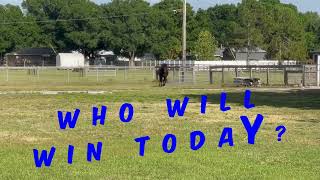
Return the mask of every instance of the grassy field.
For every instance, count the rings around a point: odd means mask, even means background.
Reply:
[[[0,86],[0,91],[23,90],[67,90],[71,89],[82,90],[107,90],[104,95],[74,94],[45,95],[37,94],[0,94],[0,179],[155,179],[320,179],[320,90],[262,91],[254,89],[252,102],[256,104],[256,108],[249,110],[244,109],[242,104],[244,89],[224,89],[228,94],[228,104],[233,109],[225,114],[219,111],[219,101],[221,90],[210,89],[206,86],[178,86],[170,85],[164,88],[158,88],[152,81],[148,83],[80,83],[72,83],[68,85],[59,84],[55,85],[43,84],[4,84]],[[246,132],[239,118],[242,115],[247,115],[252,121],[259,112],[266,117],[257,136],[255,145],[248,145]],[[169,119],[166,110],[166,98],[183,99],[184,95],[191,98],[184,118]],[[80,118],[75,129],[60,131],[57,117],[57,110],[73,111],[76,107],[81,109]],[[32,149],[49,149],[54,145],[57,149],[51,168],[36,169],[33,159]],[[108,113],[105,126],[91,126],[91,112],[92,106],[108,105]],[[95,143],[99,141],[103,142],[102,159],[98,162],[87,163],[86,156],[88,143]],[[128,125],[119,121],[118,112],[120,105],[126,102],[132,103],[135,109],[134,119]],[[206,142],[203,148],[197,151],[190,151],[189,133],[196,130],[200,130],[206,134]],[[163,152],[161,144],[164,136],[168,133],[177,135],[177,150],[170,155]],[[235,146],[231,147],[225,145],[222,149],[218,148],[218,143],[223,127],[232,127]],[[138,155],[139,146],[133,139],[148,135],[151,139],[147,144],[144,158]],[[206,115],[200,115],[200,95],[208,95],[209,102]],[[278,142],[275,128],[283,123],[288,130],[283,136],[282,142]],[[67,164],[67,149],[69,144],[75,145],[74,160],[72,165]]]

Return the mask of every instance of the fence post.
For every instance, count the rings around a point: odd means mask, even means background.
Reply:
[[[126,81],[127,79],[127,67],[125,65],[124,69],[125,68],[124,74],[125,72],[124,77]]]
[[[39,82],[39,78],[40,74],[39,76],[40,72],[39,67],[37,67],[37,77]]]
[[[213,84],[213,73],[211,68],[209,66],[209,76],[210,84]]]
[[[67,83],[71,82],[70,81],[70,78],[69,69],[67,69]]]
[[[195,67],[192,67],[193,75],[192,73],[193,80],[193,84],[196,84],[196,74]]]
[[[155,68],[152,70],[153,74],[153,80],[157,80],[158,79],[156,73],[157,69]]]
[[[316,67],[317,79],[316,77],[317,81],[317,86],[320,87],[320,57],[318,54],[317,59],[317,63]]]
[[[175,67],[173,67],[173,72],[172,75],[173,73],[172,77],[174,78],[172,78],[174,82],[175,78]]]
[[[99,74],[98,67],[96,67],[96,79],[98,83],[99,81]]]
[[[224,84],[224,68],[222,68],[222,75],[221,79],[222,77],[221,82],[223,86]]]
[[[181,68],[179,66],[179,72],[178,76],[179,80],[179,85],[181,82],[181,73],[180,75],[181,71]]]
[[[252,68],[250,67],[249,71],[250,69],[250,78],[252,78],[252,73],[253,75],[252,70]]]
[[[305,65],[302,65],[302,85],[304,88],[306,84],[305,79],[306,79],[305,74],[306,73],[305,70]]]
[[[183,71],[187,68],[183,67],[182,72],[180,67],[179,72],[179,82],[185,82],[186,80],[184,79],[186,79],[185,75],[185,71]],[[181,78],[182,77],[184,78]]]
[[[238,68],[235,68],[235,71],[236,77],[239,77],[238,72]]]
[[[6,74],[6,80],[8,83],[9,79],[9,70],[7,65]]]
[[[284,82],[285,86],[288,86],[288,73],[286,69],[287,68],[282,69],[284,70]]]
[[[267,69],[267,86],[271,85],[269,83],[269,78],[270,72],[268,67]]]

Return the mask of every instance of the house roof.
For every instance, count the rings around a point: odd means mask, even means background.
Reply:
[[[320,50],[315,50],[313,51],[308,52],[311,54],[320,54]]]
[[[266,51],[258,47],[256,48],[250,49],[249,52],[252,53],[266,53]],[[248,48],[242,48],[240,49],[239,49],[235,52],[238,53],[247,53],[248,52]]]
[[[98,52],[98,55],[102,56],[115,55],[113,51],[102,50]]]

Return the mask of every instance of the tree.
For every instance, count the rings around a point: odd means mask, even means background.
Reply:
[[[32,47],[43,46],[45,43],[45,39],[42,35],[42,32],[39,26],[35,22],[33,18],[28,16],[24,16],[19,6],[7,5],[0,5],[0,11],[2,22],[3,23],[0,27],[0,52],[1,54],[13,51],[19,49],[28,47]]]
[[[200,33],[197,41],[195,44],[195,50],[194,50],[198,56],[199,59],[202,60],[213,60],[214,58],[214,54],[216,50],[216,43],[215,39],[211,34],[209,31],[203,31],[201,32]]]
[[[48,40],[61,51],[66,51],[77,50],[83,53],[87,57],[93,57],[95,51],[99,48],[100,36],[99,36],[101,20],[101,10],[99,6],[91,1],[83,0],[79,0],[75,1],[71,0],[24,0],[22,6],[26,11],[28,15],[35,17],[39,21],[39,25],[47,35]],[[47,21],[44,23],[40,22],[42,21]]]
[[[148,34],[151,52],[155,54],[158,59],[174,59],[178,58],[181,52],[182,48],[182,33],[181,29],[182,25],[182,18],[180,10],[182,6],[182,1],[172,0],[164,0],[152,6],[152,10],[149,18],[150,26],[148,29]]]
[[[247,47],[249,51],[258,47],[262,47],[264,46],[263,41],[262,28],[261,30],[260,24],[262,19],[261,15],[261,9],[262,9],[261,5],[258,1],[254,0],[243,0],[241,4],[240,6],[239,4],[239,13],[241,17],[240,20],[242,31],[242,39],[241,43],[238,44],[242,46],[243,47]]]
[[[106,39],[105,44],[109,44],[116,53],[123,55],[129,58],[130,66],[134,66],[134,61],[136,56],[144,53],[148,47],[148,43],[146,33],[146,29],[148,26],[147,22],[147,18],[149,11],[150,7],[148,3],[142,0],[115,0],[110,3],[102,6],[104,14],[111,16],[117,16],[119,17],[110,19],[108,23],[109,23],[111,31],[110,37]]]
[[[209,31],[215,36],[218,42],[218,43],[226,47],[239,47],[239,36],[240,38],[242,34],[245,34],[240,31],[242,30],[240,24],[239,14],[239,10],[237,6],[232,4],[226,4],[222,5],[217,5],[213,7],[208,8],[206,12],[207,15],[209,20],[208,22]],[[240,44],[244,44],[245,43],[240,43]]]
[[[151,6],[143,0],[114,0],[107,4],[98,5],[88,0],[24,0],[22,4],[24,14],[18,6],[6,5],[0,7],[0,17],[6,22],[18,21],[27,23],[6,24],[0,27],[0,53],[9,52],[15,49],[26,47],[48,46],[52,45],[61,51],[79,50],[88,57],[93,57],[95,52],[101,48],[113,50],[116,54],[125,56],[130,59],[130,65],[134,64],[135,57],[147,52],[152,52],[160,59],[176,59],[181,55],[182,35],[181,29],[182,25],[182,0],[164,0]],[[267,58],[280,60],[293,59],[304,60],[307,55],[307,50],[316,50],[320,48],[320,19],[317,13],[299,13],[296,7],[291,4],[283,4],[278,0],[243,0],[238,5],[229,4],[217,5],[206,10],[199,9],[195,14],[191,6],[187,3],[187,51],[195,50],[196,46],[200,46],[198,40],[203,31],[209,31],[217,40],[217,44],[233,48],[249,47],[250,50],[259,47],[267,50]]]
[[[307,49],[311,51],[320,49],[320,18],[318,14],[316,13],[311,12],[307,12],[307,13],[302,14],[302,16],[304,24],[305,33],[306,43]]]
[[[290,6],[287,6],[280,4],[272,8],[271,12],[273,12],[273,19],[274,25],[270,29],[270,34],[266,34],[266,41],[270,44],[268,49],[271,57],[274,57],[280,60],[286,60],[290,59],[305,60],[307,55],[305,35],[304,27],[301,19],[299,15],[298,11]]]
[[[243,0],[239,6],[241,19],[242,28],[247,28],[246,32],[248,33],[247,38],[247,44],[252,47],[257,47],[259,46],[267,50],[267,55],[269,59],[287,60],[289,59],[306,60],[306,41],[304,28],[301,17],[296,7],[293,5],[282,4],[279,0],[263,0],[259,1],[253,0]]]

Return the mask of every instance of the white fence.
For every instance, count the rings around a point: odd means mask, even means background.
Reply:
[[[101,82],[124,83],[150,83],[156,80],[156,68],[153,66],[135,67],[103,66],[95,67],[81,68],[68,68],[46,67],[0,67],[0,85],[10,83],[10,84],[47,83],[92,83]],[[168,79],[169,84],[184,84],[186,83],[198,85],[197,84],[229,85],[233,85],[233,79],[236,77],[253,77],[260,78],[263,83],[274,85],[297,84],[304,82],[308,86],[316,86],[316,78],[320,73],[320,69],[317,75],[316,65],[306,66],[302,66],[298,68],[291,68],[290,66],[285,68],[277,68],[273,67],[267,68],[263,66],[249,69],[242,65],[222,65],[226,67],[217,66],[212,66],[200,64],[183,68],[177,64],[174,66],[171,65]],[[227,66],[234,66],[231,68]]]
[[[189,67],[196,66],[200,66],[204,67],[205,66],[214,66],[233,65],[240,65],[238,66],[250,65],[296,65],[297,63],[297,61],[293,60],[280,61],[276,60],[250,60],[248,65],[246,59],[245,60],[241,60],[233,61],[235,60],[212,61],[191,61],[187,60],[185,64]],[[141,61],[141,66],[146,67],[144,66],[150,67],[157,66],[163,64],[167,64],[171,66],[183,66],[183,61],[177,60],[166,60],[162,61],[150,60],[143,60],[145,61]]]

